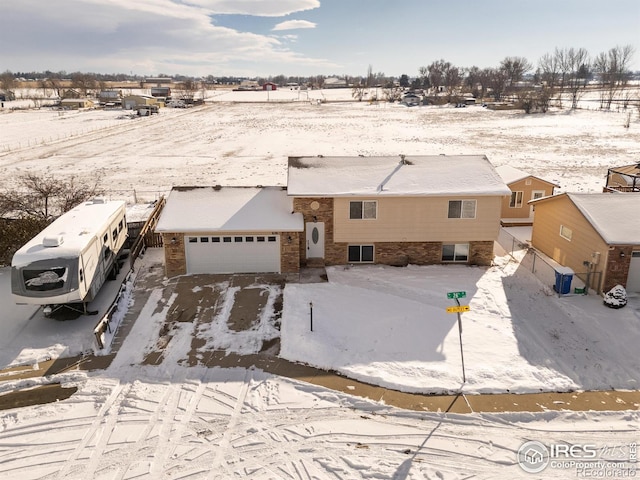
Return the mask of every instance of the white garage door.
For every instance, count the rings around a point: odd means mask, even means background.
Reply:
[[[632,257],[630,263],[629,272],[627,282],[627,288],[626,288],[628,292],[640,292],[640,251],[632,251]]]
[[[265,272],[280,273],[280,237],[276,235],[191,236],[185,236],[187,272],[192,274],[201,273],[250,273]]]

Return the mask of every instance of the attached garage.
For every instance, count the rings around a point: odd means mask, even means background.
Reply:
[[[187,273],[259,273],[268,272],[281,273],[280,235],[255,235],[237,234],[233,235],[198,236],[188,235],[185,242]]]
[[[175,187],[170,193],[156,228],[163,236],[165,259],[165,270],[168,277],[185,274],[283,273],[297,273],[299,269],[299,236],[303,229],[302,213],[293,213],[293,202],[283,187]]]

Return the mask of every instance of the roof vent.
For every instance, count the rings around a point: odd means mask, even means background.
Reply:
[[[44,237],[42,244],[45,247],[57,247],[63,244],[64,242],[64,238],[61,234],[56,236],[50,236]]]
[[[96,197],[91,200],[91,203],[96,204],[104,204],[106,203],[106,199],[103,197]]]

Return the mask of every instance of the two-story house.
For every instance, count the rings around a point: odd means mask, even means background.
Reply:
[[[395,265],[449,263],[488,265],[492,262],[494,241],[498,234],[502,201],[512,193],[485,156],[400,156],[380,157],[289,157],[287,194],[293,198],[294,211],[304,216],[304,231],[300,237],[301,264],[309,266],[372,263]]]

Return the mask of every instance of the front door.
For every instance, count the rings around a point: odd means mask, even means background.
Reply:
[[[531,200],[533,200],[544,197],[545,195],[545,190],[533,190],[532,193]],[[534,208],[532,204],[530,207],[530,217],[533,217],[533,210]]]
[[[306,225],[306,258],[324,258],[324,238],[325,224],[322,222],[308,222]]]

